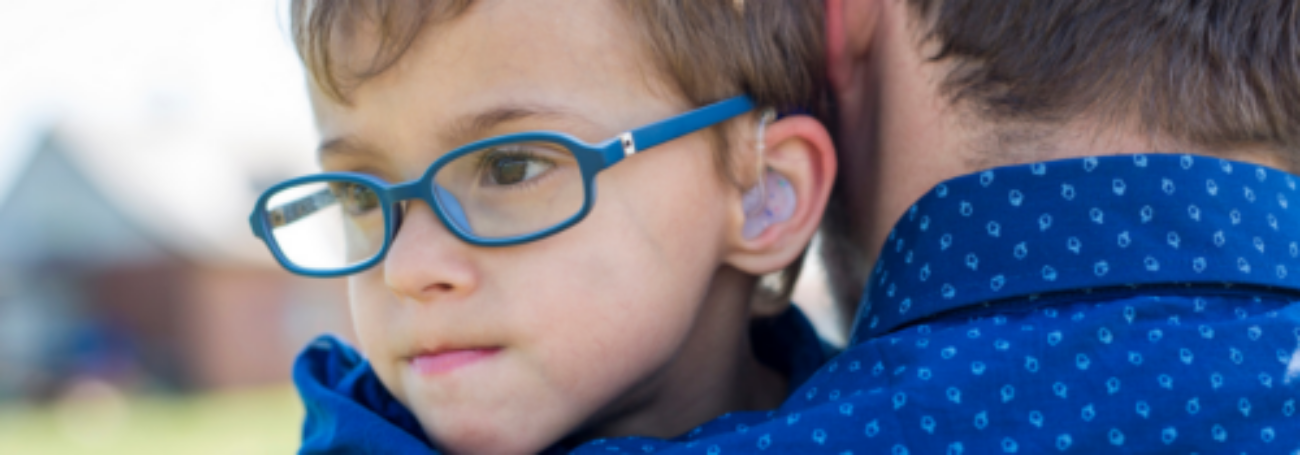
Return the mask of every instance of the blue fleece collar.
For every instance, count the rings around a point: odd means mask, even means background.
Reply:
[[[300,454],[361,453],[401,453],[406,454],[435,453],[415,417],[384,388],[368,362],[352,348],[334,336],[324,335],[312,342],[296,359],[293,370],[293,378],[306,410]]]

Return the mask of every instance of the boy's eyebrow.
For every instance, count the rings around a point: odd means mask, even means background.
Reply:
[[[335,156],[346,155],[358,155],[372,157],[377,157],[378,153],[373,149],[363,144],[359,144],[347,137],[336,137],[324,141],[318,146],[317,151],[318,160],[324,162],[330,158]]]
[[[591,123],[583,117],[561,108],[542,105],[518,104],[503,104],[494,106],[482,111],[464,116],[452,122],[444,131],[446,141],[450,144],[462,144],[485,137],[487,132],[502,124],[517,120],[528,118],[557,118],[583,121],[585,123]]]
[[[504,123],[527,118],[557,118],[577,121],[590,125],[596,125],[589,120],[568,110],[549,106],[518,104],[503,104],[475,113],[464,116],[451,122],[442,134],[444,143],[460,145],[483,138],[486,132]],[[322,162],[339,155],[357,155],[371,157],[380,157],[379,153],[374,149],[345,136],[328,139],[321,142],[317,149],[318,159]]]

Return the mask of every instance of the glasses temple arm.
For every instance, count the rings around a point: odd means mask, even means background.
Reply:
[[[613,158],[610,164],[636,153],[720,123],[750,111],[754,108],[754,103],[748,96],[742,95],[725,100],[621,134],[609,148],[618,152],[606,158]]]
[[[338,202],[332,191],[328,189],[324,189],[317,192],[267,210],[269,227],[276,228],[291,224],[331,205]]]

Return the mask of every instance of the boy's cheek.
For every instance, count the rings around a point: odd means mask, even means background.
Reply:
[[[382,295],[377,295],[375,287],[364,282],[373,278],[372,272],[368,271],[348,277],[348,301],[354,332],[358,342],[358,347],[368,360],[374,360],[387,353],[377,335],[383,332],[384,326],[380,318],[381,313],[380,306],[387,303]]]
[[[674,204],[646,202],[646,192],[605,191],[603,201],[583,223],[546,241],[502,250],[474,250],[482,279],[473,294],[455,302],[413,302],[400,300],[384,282],[382,265],[349,279],[350,302],[361,347],[391,392],[414,412],[431,437],[455,451],[501,453],[537,451],[560,438],[602,414],[612,413],[622,397],[674,357],[691,328],[714,268],[709,255],[716,248],[698,235],[715,227],[697,217],[672,217],[665,213],[645,213]],[[433,330],[412,325],[408,314],[420,304],[419,314],[445,320],[451,314],[471,316],[504,344],[501,358],[464,377],[470,379],[453,390],[423,382],[407,373],[395,354],[401,353],[393,334]],[[641,213],[628,213],[631,207],[641,207]]]

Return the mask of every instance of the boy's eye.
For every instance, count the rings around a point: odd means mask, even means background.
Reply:
[[[347,214],[354,217],[363,215],[379,207],[379,199],[377,194],[367,186],[348,182],[340,182],[332,184],[335,197],[339,200]]]
[[[510,149],[499,149],[491,151],[485,158],[483,164],[483,176],[487,183],[495,185],[513,185],[523,183],[533,179],[554,167],[554,162],[541,157],[529,150],[516,148]]]

